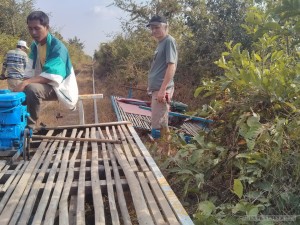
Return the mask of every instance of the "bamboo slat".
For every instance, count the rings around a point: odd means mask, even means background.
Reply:
[[[113,225],[119,225],[120,223],[117,207],[114,194],[114,190],[112,178],[111,173],[111,168],[109,165],[109,160],[108,153],[106,147],[106,146],[103,142],[102,145],[102,152],[104,164],[106,178],[107,184],[108,199],[109,203],[110,213]],[[97,134],[101,137],[103,137],[103,135],[101,129],[98,129],[99,133]]]
[[[60,167],[57,180],[56,179],[56,184],[53,192],[51,198],[50,203],[49,205],[46,213],[44,225],[49,225],[54,224],[54,222],[56,214],[56,210],[58,206],[60,198],[64,184],[65,177],[67,172],[67,168],[70,151],[71,147],[72,149],[73,142],[74,141],[70,140],[64,150],[61,162],[60,163]],[[77,129],[73,129],[71,136],[72,138],[76,136]]]
[[[83,144],[81,158],[80,170],[79,177],[78,185],[77,202],[76,219],[76,223],[77,225],[81,225],[85,224],[85,213],[84,215],[85,209],[85,204],[84,200],[85,193],[85,189],[86,163],[87,154],[88,142],[84,142]],[[89,136],[89,128],[86,128],[85,138],[88,138]]]
[[[105,217],[103,200],[100,185],[99,175],[98,168],[98,146],[96,142],[91,142],[92,148],[92,158],[91,173],[92,189],[94,208],[95,220],[95,224],[98,225],[105,224]],[[91,136],[92,138],[96,138],[95,130],[96,130],[94,126],[91,131]]]
[[[0,201],[0,223],[13,225],[18,224],[83,224],[112,224],[117,225],[122,224],[126,225],[139,224],[192,224],[184,214],[184,210],[164,179],[158,172],[157,167],[146,148],[142,143],[132,126],[127,122],[110,123],[81,127],[71,126],[47,131],[47,136],[56,137],[65,137],[65,140],[43,139],[37,148],[32,150],[33,155],[30,161],[25,162],[21,161],[17,166],[11,166],[4,162],[0,164],[2,177]],[[102,142],[90,141],[95,139],[116,140],[123,140],[120,142]]]
[[[10,198],[8,202],[3,210],[0,215],[2,225],[8,224],[20,199],[21,199],[23,193],[26,187],[26,185],[31,175],[31,174],[35,167],[42,153],[43,148],[46,146],[46,143],[42,143],[37,151],[37,152],[33,157],[31,160],[19,182],[22,185],[17,185],[17,186],[12,194],[13,198]],[[48,134],[49,136],[54,131],[49,131]]]
[[[113,150],[113,146],[110,144],[108,144],[107,147],[113,170],[113,172],[116,188],[117,194],[117,198],[119,205],[122,217],[123,223],[126,225],[132,225],[127,205],[125,198],[120,176],[119,171],[117,164],[117,163]],[[100,128],[98,128],[100,135],[100,136],[104,137],[102,132]]]
[[[73,217],[71,216],[69,216],[68,207],[68,197],[69,197],[72,184],[74,177],[74,170],[76,158],[78,154],[80,147],[80,143],[78,140],[76,143],[76,147],[71,158],[69,162],[68,174],[67,178],[62,194],[61,199],[59,203],[59,222],[61,225],[65,225],[69,224],[69,218]],[[79,139],[84,131],[80,131],[77,136]]]
[[[128,182],[131,193],[133,193],[132,198],[134,206],[136,211],[139,224],[146,225],[154,224],[153,220],[151,217],[146,203],[140,186],[139,187],[138,181],[125,156],[121,149],[119,144],[114,144],[114,148],[115,146],[114,153],[119,163],[123,170],[125,175]],[[114,127],[112,127],[113,129],[113,135],[116,136],[116,132]],[[107,133],[111,139],[111,135],[109,131]]]

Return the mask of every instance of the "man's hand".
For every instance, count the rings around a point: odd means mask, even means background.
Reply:
[[[157,101],[161,103],[165,103],[165,102],[169,103],[169,99],[166,91],[164,90],[159,90],[158,94],[157,95]]]
[[[16,92],[23,92],[23,91],[28,84],[25,79],[24,81],[15,87],[13,91]]]
[[[3,74],[0,75],[0,80],[4,80],[7,79],[5,75]]]

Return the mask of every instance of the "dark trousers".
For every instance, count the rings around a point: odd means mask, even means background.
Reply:
[[[26,95],[26,99],[27,109],[30,115],[28,119],[28,125],[35,125],[39,117],[40,109],[40,108],[42,101],[52,101],[57,100],[57,97],[55,92],[52,86],[48,84],[33,83],[28,85],[24,88],[24,92]]]

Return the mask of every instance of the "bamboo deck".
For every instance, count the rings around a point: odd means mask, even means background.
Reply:
[[[138,136],[131,123],[125,122],[113,122],[109,123],[60,127],[45,131],[45,135],[56,137],[71,137],[70,141],[62,140],[44,140],[39,143],[30,161],[19,161],[17,165],[9,165],[4,161],[0,161],[0,225],[11,224],[133,224],[193,224],[190,218],[180,203],[157,166]],[[75,142],[74,138],[96,138],[118,140],[122,143],[112,143],[106,142],[100,143],[79,140]]]
[[[115,113],[116,113],[118,121],[130,121],[136,129],[137,128],[151,131],[151,117],[137,114],[130,113],[126,113],[119,105],[117,99],[119,97],[113,96],[111,96],[112,105],[113,105]],[[196,122],[188,121],[183,123],[181,127],[180,126],[181,131],[192,136],[196,136],[203,128]]]

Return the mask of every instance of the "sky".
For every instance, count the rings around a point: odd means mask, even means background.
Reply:
[[[35,0],[35,8],[39,10],[43,11],[49,15],[50,25],[52,27],[62,35],[65,40],[76,37],[80,39],[80,42],[84,43],[84,50],[86,54],[93,56],[95,50],[98,50],[100,43],[104,43],[112,39],[112,35],[114,35],[121,31],[121,24],[120,19],[125,17],[126,13],[113,5],[112,6],[113,0]]]

